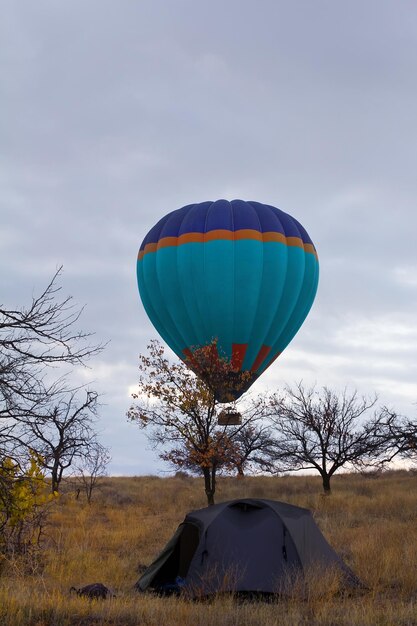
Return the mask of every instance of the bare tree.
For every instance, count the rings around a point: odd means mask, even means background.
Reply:
[[[75,454],[78,449],[82,429],[87,434],[87,421],[86,412],[92,415],[92,409],[96,404],[97,396],[96,392],[89,392],[85,401],[79,400],[79,390],[70,391],[69,377],[71,372],[68,368],[86,365],[87,360],[101,351],[104,346],[91,344],[91,334],[77,329],[82,309],[76,307],[71,297],[62,297],[59,282],[63,268],[59,268],[49,283],[39,296],[33,296],[28,308],[10,309],[0,306],[0,457],[12,457],[16,461],[27,458],[28,450],[40,448],[53,476],[53,487],[57,488],[64,465],[69,462],[71,441],[76,443]],[[74,435],[77,423],[79,431]]]
[[[408,418],[397,413],[391,409],[384,407],[383,411],[384,421],[384,431],[383,436],[386,442],[386,455],[390,461],[397,457],[402,459],[413,460],[417,460],[417,420]]]
[[[61,287],[57,284],[63,268],[59,268],[42,294],[33,298],[29,307],[13,310],[0,306],[0,417],[19,421],[38,414],[40,407],[48,405],[52,396],[60,390],[61,382],[58,375],[51,383],[50,366],[75,365],[85,364],[88,359],[102,350],[103,345],[90,345],[91,335],[76,329],[82,310],[77,308],[70,297],[60,298]]]
[[[43,467],[51,473],[51,489],[53,493],[58,491],[65,470],[71,466],[75,460],[85,456],[95,441],[95,433],[92,426],[97,414],[97,393],[92,391],[79,389],[62,393],[48,412],[43,415],[37,415],[35,419],[27,423],[27,428],[30,433],[30,444],[40,455]],[[85,397],[79,397],[85,393]]]
[[[397,446],[398,452],[402,458],[408,458],[412,460],[417,460],[417,420],[406,419],[397,430],[395,440]]]
[[[271,471],[272,467],[271,458],[274,452],[274,440],[272,436],[270,427],[263,423],[257,424],[250,424],[241,429],[236,435],[234,439],[234,465],[237,471],[238,477],[244,477],[246,471],[248,467],[255,468],[266,471]]]
[[[81,389],[72,389],[71,376],[74,367],[85,366],[89,358],[99,353],[104,346],[91,344],[91,334],[77,329],[82,309],[75,306],[71,297],[62,297],[59,283],[61,267],[40,295],[32,297],[29,306],[14,309],[0,306],[0,546],[21,545],[26,548],[33,543],[35,537],[40,537],[50,503],[54,501],[53,495],[43,492],[49,486],[45,478],[45,467],[52,473],[52,491],[57,490],[64,471],[81,452],[93,436],[92,424],[98,395],[90,390],[83,399]]]
[[[365,420],[366,416],[376,404],[376,397],[372,399],[357,396],[357,392],[348,393],[346,390],[339,395],[325,386],[320,392],[313,388],[307,389],[300,383],[294,388],[287,388],[284,397],[275,395],[271,401],[272,421],[276,429],[274,451],[272,457],[277,471],[300,470],[313,469],[319,472],[325,493],[330,493],[331,489],[330,484],[332,476],[341,468],[347,465],[356,466],[367,466],[389,460],[386,451],[390,436],[387,427],[387,417],[384,411],[373,414],[371,418]]]
[[[216,397],[216,391],[229,374],[233,375],[234,384],[238,384],[238,376],[232,365],[224,360],[220,364],[217,358],[211,363],[212,345],[193,352],[192,360],[193,368],[198,371],[199,365],[204,364],[205,378],[197,377],[183,362],[170,363],[165,356],[163,346],[154,340],[148,347],[150,355],[140,355],[140,375],[138,392],[132,396],[135,401],[128,413],[128,418],[146,430],[149,440],[157,447],[162,448],[161,457],[178,468],[186,468],[203,475],[208,505],[214,504],[217,474],[224,469],[232,469],[235,465],[236,446],[234,442],[241,431],[259,421],[263,414],[262,401],[254,402],[242,412],[242,424],[222,426],[218,424],[217,414],[220,406]],[[243,404],[231,403],[235,410]]]
[[[93,440],[89,446],[88,453],[77,461],[74,468],[74,476],[79,492],[82,488],[86,496],[87,502],[91,503],[93,492],[98,484],[99,478],[105,476],[107,472],[107,467],[111,459],[110,453],[108,449],[97,441]]]

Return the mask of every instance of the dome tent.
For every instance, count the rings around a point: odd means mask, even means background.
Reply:
[[[146,570],[136,584],[136,588],[141,591],[152,590],[162,593],[185,591],[189,597],[205,596],[219,592],[257,593],[269,594],[282,592],[292,576],[317,568],[317,572],[325,570],[337,570],[346,586],[361,587],[360,581],[336,553],[327,542],[316,524],[309,510],[281,502],[261,499],[241,499],[225,502],[188,513],[174,535],[157,558]]]

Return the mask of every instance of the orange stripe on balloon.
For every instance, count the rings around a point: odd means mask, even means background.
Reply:
[[[138,257],[139,259],[143,258],[144,255],[151,252],[155,252],[157,249],[157,243],[148,243],[144,248],[144,249],[140,251]]]
[[[196,232],[190,233],[186,233],[177,237],[164,237],[155,243],[149,243],[145,245],[144,249],[140,250],[137,258],[141,260],[144,255],[158,250],[162,248],[172,247],[189,243],[202,243],[220,240],[234,241],[245,240],[254,240],[264,242],[278,242],[289,246],[302,248],[307,253],[312,253],[317,259],[317,254],[313,245],[308,243],[304,243],[302,239],[298,237],[286,237],[282,233],[271,231],[262,233],[253,229],[242,229],[234,231],[223,229],[219,229],[201,233]]]
[[[233,231],[222,229],[215,230],[209,231],[204,234],[204,242],[207,242],[217,240],[228,240],[233,241],[235,238],[235,232]]]
[[[161,248],[177,246],[178,244],[178,237],[165,237],[161,239],[160,239],[157,244],[157,248],[158,250]]]
[[[247,350],[248,344],[242,344],[232,343],[232,358],[231,360],[232,368],[237,371],[241,370],[242,366],[245,356]]]
[[[234,231],[234,235],[233,239],[236,240],[248,240],[246,239],[252,240],[263,241],[263,233],[260,232],[252,229],[239,229],[241,230]]]
[[[262,345],[254,362],[251,368],[251,371],[254,371],[258,370],[268,355],[271,349],[271,347],[270,346]]]
[[[287,237],[286,240],[287,245],[293,247],[297,247],[304,248],[304,244],[301,238],[297,237]]]
[[[304,251],[308,253],[312,253],[318,260],[318,256],[315,248],[313,244],[304,243]]]
[[[178,237],[178,240],[177,245],[180,245],[188,243],[203,243],[204,241],[204,233],[187,233]]]
[[[277,242],[281,243],[286,244],[287,241],[285,235],[281,233],[277,232],[264,232],[262,238],[263,242]]]

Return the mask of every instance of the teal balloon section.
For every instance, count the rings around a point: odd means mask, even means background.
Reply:
[[[185,206],[164,216],[148,233],[138,252],[137,273],[140,296],[148,316],[163,339],[179,357],[190,365],[190,357],[195,350],[216,341],[219,355],[231,362],[235,372],[248,372],[248,382],[243,389],[236,385],[236,378],[231,376],[224,389],[217,394],[220,401],[239,397],[282,352],[300,328],[312,305],[317,289],[319,268],[316,250],[308,234],[297,220],[275,207],[255,202],[218,200]]]

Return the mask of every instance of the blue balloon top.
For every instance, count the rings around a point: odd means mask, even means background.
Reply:
[[[195,233],[204,233],[214,230],[227,230],[233,232],[240,230],[254,230],[262,233],[271,232],[280,233],[286,237],[299,237],[303,243],[313,245],[308,233],[299,222],[283,211],[275,207],[252,201],[233,200],[229,201],[221,199],[216,201],[209,201],[185,206],[166,215],[152,228],[143,240],[140,251],[144,250],[147,244],[157,243],[161,239],[165,237],[179,237],[186,234]]]

